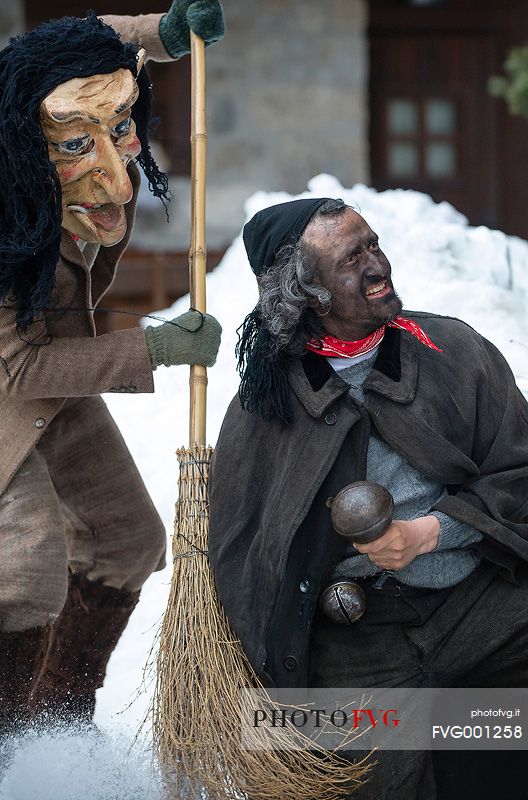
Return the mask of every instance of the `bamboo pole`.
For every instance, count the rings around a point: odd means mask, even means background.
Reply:
[[[206,150],[207,142],[205,104],[205,46],[203,41],[191,31],[191,60],[192,66],[191,89],[191,150],[192,154],[191,195],[192,214],[191,239],[189,255],[190,291],[191,307],[206,313]],[[206,405],[207,373],[206,368],[199,365],[192,365],[190,375],[190,413],[189,436],[190,445],[206,445]]]
[[[279,736],[278,750],[268,750],[266,731],[256,733],[255,749],[243,748],[239,726],[241,703],[240,691],[245,687],[264,689],[219,603],[207,556],[209,512],[207,488],[212,449],[205,445],[205,426],[207,377],[205,367],[191,367],[190,388],[190,446],[177,451],[180,470],[173,543],[174,568],[167,608],[160,633],[156,686],[153,702],[153,730],[167,795],[172,800],[287,800],[337,800],[346,796],[363,782],[370,768],[364,759],[353,765],[338,753],[330,753],[310,740],[306,742],[307,750],[291,750],[292,739],[299,740],[298,729],[288,729]],[[190,261],[191,306],[204,313],[206,309],[205,284],[206,273],[205,222],[205,63],[203,42],[191,33],[192,81],[192,215]]]

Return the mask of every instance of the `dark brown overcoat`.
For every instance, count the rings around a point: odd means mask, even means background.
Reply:
[[[502,572],[512,580],[517,559],[528,560],[528,407],[504,358],[492,344],[460,320],[419,312],[403,312],[419,323],[443,353],[428,349],[406,332],[388,329],[374,367],[364,385],[365,406],[358,405],[348,396],[348,386],[322,357],[309,353],[292,364],[289,376],[295,421],[288,428],[243,411],[235,397],[225,417],[214,459],[210,499],[210,559],[221,602],[255,669],[263,678],[280,686],[306,685],[310,629],[321,586],[341,556],[345,543],[333,530],[325,500],[349,482],[365,477],[367,446],[371,427],[418,470],[447,486],[448,494],[433,507],[482,531],[485,540],[476,546],[485,557],[501,565]]]

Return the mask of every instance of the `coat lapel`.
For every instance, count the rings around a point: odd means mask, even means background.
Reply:
[[[363,390],[375,392],[397,403],[409,404],[415,399],[418,370],[418,347],[424,347],[409,334],[397,329],[387,328],[378,357],[371,372],[363,384]]]
[[[374,392],[397,403],[410,404],[415,397],[418,372],[418,347],[422,346],[411,336],[398,329],[388,327],[372,370],[363,385],[364,390]],[[291,388],[308,413],[315,418],[321,417],[337,399],[346,393],[350,387],[330,366],[325,357],[308,351],[303,357],[292,362],[289,375]]]

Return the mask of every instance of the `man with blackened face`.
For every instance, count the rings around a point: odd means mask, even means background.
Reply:
[[[391,267],[376,233],[362,216],[338,199],[307,198],[262,209],[244,227],[244,244],[259,286],[259,302],[243,323],[238,349],[241,384],[225,418],[215,452],[210,499],[209,556],[221,602],[256,671],[265,683],[281,687],[512,687],[528,685],[528,407],[505,360],[495,347],[462,321],[429,313],[403,310],[391,280]],[[369,779],[349,796],[360,800],[440,800],[438,769],[429,751],[377,751]],[[453,781],[453,770],[439,764],[444,778]],[[486,753],[486,766],[495,754]]]
[[[401,302],[395,293],[391,279],[391,266],[379,245],[378,236],[361,216],[350,208],[338,218],[325,220],[319,216],[306,233],[305,244],[314,254],[314,266],[320,282],[332,297],[331,307],[324,319],[325,331],[342,340],[349,341],[363,339],[376,328],[392,320],[402,309]]]

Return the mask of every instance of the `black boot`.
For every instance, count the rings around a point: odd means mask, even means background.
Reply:
[[[95,709],[95,692],[103,683],[109,659],[139,598],[139,592],[130,592],[104,586],[100,581],[92,582],[80,574],[72,574],[65,607],[52,627],[52,641],[45,668],[32,697],[32,707],[37,716],[47,722],[78,722],[90,725]]]
[[[0,736],[7,736],[19,733],[30,722],[33,695],[44,666],[50,645],[51,637],[51,626],[46,626],[20,632],[0,632]]]

